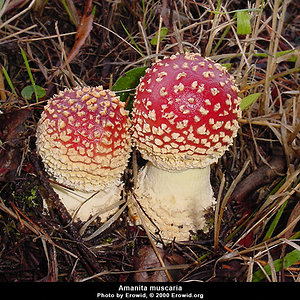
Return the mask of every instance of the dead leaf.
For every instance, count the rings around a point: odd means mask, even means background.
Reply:
[[[31,112],[29,109],[19,109],[21,110],[17,110],[6,113],[0,114],[0,138],[2,142],[2,143],[7,142],[13,142],[14,139],[18,138],[21,133],[22,135],[22,133],[24,129],[23,124],[27,119],[30,116]]]
[[[145,246],[139,250],[137,256],[134,260],[134,265],[136,270],[147,270],[156,269],[162,267],[152,247],[150,246]],[[137,282],[167,282],[169,281],[164,271],[160,271],[156,270],[158,271],[139,272],[134,275],[134,280]],[[168,254],[162,249],[159,248],[157,249],[163,260],[166,266],[181,264],[186,264],[185,259],[181,256],[177,254]],[[175,281],[179,280],[182,276],[181,271],[179,270],[169,270],[170,274]]]
[[[221,264],[219,267],[216,271],[216,276],[209,281],[216,282],[220,282],[233,281],[235,280],[243,274],[245,270],[245,267],[241,261],[236,260],[232,260]]]
[[[31,114],[31,111],[27,109],[18,110],[6,113],[0,114],[0,137],[2,144],[0,150],[0,181],[9,182],[14,180],[15,175],[16,171],[20,164],[22,156],[22,150],[24,141],[22,137],[24,133],[24,122],[28,119]]]
[[[92,29],[93,19],[92,8],[93,10],[92,1],[93,0],[87,0],[85,4],[84,12],[79,25],[77,28],[77,32],[75,36],[75,42],[67,58],[67,61],[65,62],[63,67],[68,63],[70,63],[76,56],[79,52],[80,48],[84,45],[86,39],[89,35]]]
[[[22,155],[21,156],[21,151],[9,146],[6,146],[5,149],[0,149],[0,181],[5,182],[9,182],[13,181],[17,169],[20,163]]]
[[[300,213],[300,202],[297,202],[297,203],[294,208],[289,217],[288,222],[286,227],[287,227],[294,221],[299,217]],[[296,222],[284,235],[285,238],[289,239],[290,237],[293,233],[294,229],[297,224]]]

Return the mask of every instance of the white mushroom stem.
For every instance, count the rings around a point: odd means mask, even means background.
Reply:
[[[91,217],[97,214],[101,217],[101,221],[104,222],[108,219],[108,217],[114,213],[118,208],[117,204],[120,200],[120,194],[123,187],[119,180],[117,182],[113,182],[104,189],[97,192],[83,192],[81,191],[68,189],[60,185],[52,184],[52,186],[55,191],[72,217],[75,216],[75,220],[79,219],[82,221],[86,221]]]
[[[194,232],[200,229],[205,230],[205,220],[204,216],[208,208],[215,204],[213,193],[210,182],[210,166],[200,169],[191,169],[184,171],[171,172],[157,168],[149,161],[146,166],[139,172],[137,186],[135,193],[137,199],[148,217],[145,216],[144,220],[149,229],[154,233],[158,228],[163,239],[173,240],[174,236],[178,240],[188,240],[190,235],[190,229]],[[132,207],[131,214],[136,215]],[[141,223],[135,215],[136,222]]]

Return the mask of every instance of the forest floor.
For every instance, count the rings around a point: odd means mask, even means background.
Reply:
[[[300,3],[296,1],[151,1],[147,0],[67,1],[16,0],[0,2],[0,140],[0,282],[7,282],[65,282],[92,281],[111,282],[172,281],[246,282],[259,281],[300,282],[300,201],[300,97],[299,90],[300,52]],[[129,221],[127,208],[105,231],[90,240],[85,240],[80,231],[82,224],[74,222],[66,225],[59,209],[61,204],[53,191],[36,151],[35,140],[36,126],[47,100],[62,89],[85,85],[112,88],[119,77],[138,67],[150,66],[155,59],[184,51],[198,52],[225,66],[236,81],[245,104],[238,134],[232,147],[211,169],[211,179],[217,201],[217,212],[211,217],[212,229],[207,233],[199,232],[185,242],[160,243],[159,239],[147,235],[142,226],[135,226]],[[122,196],[126,200],[132,186],[132,158],[123,177],[126,188]],[[100,221],[92,224],[84,234],[91,235],[100,225]],[[130,88],[129,99],[139,78],[135,78],[123,89]],[[160,264],[152,247],[158,246],[164,265]],[[138,160],[139,168],[145,162]]]

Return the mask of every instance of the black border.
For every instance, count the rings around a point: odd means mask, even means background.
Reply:
[[[53,300],[62,299],[66,300],[73,299],[95,300],[100,299],[122,299],[116,295],[124,294],[123,299],[211,299],[215,300],[232,299],[277,299],[292,298],[299,294],[300,288],[300,283],[217,283],[195,282],[171,283],[132,283],[128,282],[124,283],[91,283],[87,282],[83,283],[0,283],[0,288],[3,299],[29,299],[31,300],[36,299],[40,300],[51,299]],[[193,296],[198,294],[198,298]]]

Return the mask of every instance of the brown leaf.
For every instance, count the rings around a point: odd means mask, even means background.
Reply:
[[[5,149],[0,149],[0,181],[5,182],[10,182],[14,179],[16,171],[20,163],[22,155],[21,156],[21,151],[12,147],[6,145]]]
[[[236,281],[245,271],[245,267],[241,261],[235,260],[234,260],[222,263],[216,271],[216,276],[209,281],[216,282]]]
[[[15,175],[16,171],[20,164],[22,156],[21,150],[23,146],[23,141],[22,136],[24,132],[24,122],[28,119],[31,114],[31,111],[27,109],[22,109],[14,111],[8,113],[0,114],[0,137],[2,144],[0,150],[0,181],[9,182],[13,180]]]
[[[23,124],[31,114],[31,111],[27,109],[19,109],[21,110],[17,110],[6,113],[0,114],[0,138],[2,142],[11,142],[18,137],[22,133],[24,129]]]
[[[145,246],[139,250],[137,256],[134,260],[134,265],[136,270],[146,270],[160,268],[161,265],[152,247],[150,246]],[[137,282],[167,282],[169,281],[164,271],[160,271],[156,270],[158,271],[139,272],[134,275],[134,280]],[[171,255],[168,254],[162,249],[159,248],[157,249],[163,260],[166,266],[169,266],[179,264],[185,264],[185,259],[181,256],[175,253]],[[179,280],[182,276],[180,270],[169,270],[170,274],[175,281]]]
[[[300,202],[297,202],[297,203],[294,208],[289,217],[288,222],[286,227],[287,227],[294,221],[299,217],[300,213]],[[286,237],[288,240],[293,233],[295,226],[296,228],[297,223],[293,224],[295,225],[290,226],[292,227],[284,234],[285,239]]]
[[[65,66],[66,64],[71,62],[76,56],[79,52],[80,48],[84,45],[86,39],[89,35],[91,30],[92,30],[93,19],[92,10],[93,6],[92,5],[92,0],[85,1],[85,5],[84,12],[79,25],[77,29],[77,32],[75,36],[75,42],[67,58],[67,60],[64,65]]]
[[[6,149],[0,149],[0,181],[5,182],[9,182],[13,181],[17,169],[20,163],[22,155],[21,156],[21,151],[18,150],[9,146],[8,146],[4,148]]]

